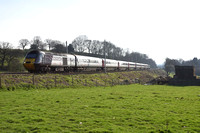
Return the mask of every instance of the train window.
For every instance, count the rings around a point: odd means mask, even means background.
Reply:
[[[42,60],[44,56],[44,54],[40,53],[38,57],[37,63],[38,62],[42,62]]]
[[[90,60],[90,63],[98,63],[98,61],[96,60]]]
[[[32,53],[28,54],[26,58],[36,58],[37,54],[35,53]]]
[[[128,63],[124,63],[121,65],[128,65]]]

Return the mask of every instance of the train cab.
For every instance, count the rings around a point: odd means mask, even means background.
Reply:
[[[25,68],[26,69],[30,72],[33,72],[38,70],[39,68],[39,64],[43,63],[42,62],[42,60],[44,56],[44,52],[36,50],[34,50],[29,52],[28,52],[24,60],[23,64]]]

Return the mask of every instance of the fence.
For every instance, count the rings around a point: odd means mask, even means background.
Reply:
[[[48,88],[63,87],[67,88],[68,87],[83,87],[104,86],[104,87],[108,86],[121,85],[125,85],[135,83],[139,83],[141,82],[137,79],[129,79],[111,78],[101,78],[79,76],[77,75],[66,75],[68,76],[60,75],[53,75],[55,74],[47,75],[43,75],[27,74],[23,75],[19,74],[12,75],[6,74],[8,75],[1,75],[0,78],[0,88],[5,88],[9,90],[11,89],[12,90],[19,88],[28,88],[26,89],[33,88]]]

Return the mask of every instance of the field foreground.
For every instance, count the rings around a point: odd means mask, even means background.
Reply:
[[[8,91],[0,91],[0,131],[3,132],[132,132],[139,133],[158,132],[162,133],[167,132],[186,132],[184,133],[193,132],[200,133],[200,87],[184,87],[162,86],[156,86],[152,85],[148,86],[142,85],[125,85],[125,86],[82,88],[52,89],[49,90],[45,89],[33,89],[28,91],[24,90]]]

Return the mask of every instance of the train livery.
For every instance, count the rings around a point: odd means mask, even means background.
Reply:
[[[93,57],[79,55],[67,54],[56,53],[46,52],[38,50],[31,50],[33,51],[28,52],[26,56],[23,64],[26,70],[27,69],[30,73],[35,72],[33,73],[42,72],[50,72],[63,71],[67,72],[74,71],[103,71],[106,67],[106,70],[110,71],[129,70],[145,69],[149,69],[151,67],[147,64],[137,63],[133,62],[129,62],[116,60]]]

